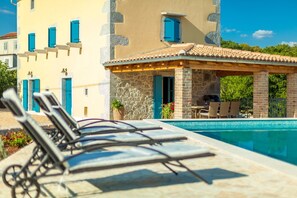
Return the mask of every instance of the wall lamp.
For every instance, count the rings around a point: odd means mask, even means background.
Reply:
[[[68,71],[67,68],[63,68],[61,72],[62,73],[66,74],[64,75],[67,76],[68,75]]]

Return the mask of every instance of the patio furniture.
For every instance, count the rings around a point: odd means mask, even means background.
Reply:
[[[149,125],[141,123],[139,124],[136,122],[120,121],[108,120],[97,118],[90,118],[77,121],[70,115],[67,112],[62,106],[58,100],[52,92],[44,92],[43,93],[48,100],[50,104],[60,115],[65,122],[70,126],[73,131],[79,135],[86,134],[84,133],[88,134],[101,131],[101,134],[105,134],[119,132],[117,133],[124,132],[130,132],[141,131],[161,129],[161,127],[154,125]]]
[[[232,101],[230,106],[230,110],[229,117],[234,118],[235,118],[239,117],[240,101]]]
[[[143,165],[155,163],[162,163],[163,165],[174,173],[177,174],[169,165],[177,166],[185,169],[191,173],[192,175],[209,184],[210,183],[183,164],[180,160],[197,158],[209,156],[214,156],[207,149],[196,146],[183,144],[183,143],[172,143],[162,146],[138,146],[131,149],[119,148],[119,150],[107,151],[100,151],[95,147],[87,149],[70,156],[63,155],[59,149],[51,140],[42,129],[26,112],[22,106],[20,101],[13,89],[9,89],[3,93],[3,99],[13,114],[16,119],[22,126],[25,130],[32,138],[43,154],[41,157],[41,164],[29,168],[27,162],[24,166],[17,164],[11,165],[12,169],[11,193],[12,197],[28,195],[30,197],[38,198],[41,191],[40,185],[37,180],[46,176],[64,174],[72,174],[89,171],[107,170],[115,168],[128,167],[138,165]],[[54,173],[50,174],[50,170],[56,170]],[[14,167],[18,167],[17,171],[15,171]],[[2,176],[6,178],[7,174]]]
[[[198,114],[201,109],[205,109],[209,107],[207,106],[197,105],[199,106],[191,106],[192,113],[194,114],[194,118],[197,118]]]
[[[151,130],[143,132],[135,132],[128,134],[126,133],[120,134],[97,135],[97,133],[90,133],[88,136],[77,136],[70,128],[67,124],[50,104],[46,97],[40,93],[34,93],[34,98],[37,102],[45,114],[54,125],[58,131],[62,133],[62,138],[61,139],[66,141],[66,144],[71,146],[71,148],[85,148],[93,146],[99,147],[124,146],[130,146],[144,144],[159,144],[163,142],[178,141],[187,139],[184,135],[175,133],[173,131],[163,130]],[[97,132],[99,134],[102,132]]]
[[[230,102],[220,102],[219,114],[218,112],[217,116],[220,118],[227,118],[229,115]]]
[[[209,109],[201,109],[198,114],[199,114],[199,118],[205,117],[210,118],[216,118],[218,117],[217,113],[218,113],[219,104],[221,103],[217,102],[210,102],[209,105]]]

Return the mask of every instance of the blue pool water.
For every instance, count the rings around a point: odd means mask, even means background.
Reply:
[[[222,120],[200,121],[165,121],[166,123],[188,130],[198,133],[202,135],[228,143],[236,146],[268,156],[274,158],[296,165],[297,165],[297,120],[252,120]]]

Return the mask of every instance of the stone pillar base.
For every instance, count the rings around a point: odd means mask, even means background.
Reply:
[[[175,107],[174,118],[177,119],[190,119],[191,117],[192,94],[192,69],[190,68],[177,68],[179,69],[175,69]]]
[[[269,81],[268,79],[269,75],[267,71],[263,71],[255,73],[254,73],[253,92],[253,117],[256,118],[266,118],[268,117],[269,99]]]

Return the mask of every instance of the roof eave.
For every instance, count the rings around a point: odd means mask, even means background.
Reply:
[[[142,64],[146,63],[163,62],[170,61],[183,60],[202,61],[212,62],[233,63],[251,64],[266,65],[285,66],[297,66],[297,63],[280,62],[268,61],[247,60],[243,59],[232,59],[213,57],[212,57],[192,56],[176,56],[172,57],[157,58],[149,59],[143,59],[139,60],[127,61],[111,63],[104,63],[103,65],[106,67],[118,66],[127,65]]]

